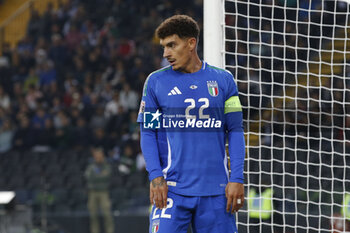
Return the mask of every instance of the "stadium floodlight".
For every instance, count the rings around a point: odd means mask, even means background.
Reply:
[[[213,64],[220,66],[220,61],[224,62],[224,67],[233,73],[239,89],[243,110],[247,153],[245,166],[246,196],[245,207],[237,213],[239,232],[249,232],[251,227],[257,227],[261,233],[266,228],[276,232],[335,232],[331,225],[333,216],[339,216],[344,196],[350,193],[350,121],[349,113],[350,99],[350,16],[350,4],[343,4],[339,7],[339,1],[282,1],[208,0],[204,3],[204,57],[209,62],[220,53],[222,60],[215,58]],[[249,191],[254,188],[258,193],[267,188],[272,188],[274,209],[270,222],[260,218],[258,223],[249,218],[249,211],[246,204],[250,202]],[[345,218],[341,217],[341,221],[345,222]]]

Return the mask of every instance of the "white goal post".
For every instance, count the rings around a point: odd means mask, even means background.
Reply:
[[[203,37],[204,39],[203,44],[204,60],[210,64],[224,69],[225,61],[225,51],[224,47],[225,45],[223,42],[225,37],[224,32],[225,34],[224,25],[224,0],[204,0],[203,7],[204,8],[203,21],[204,26],[203,31]]]
[[[337,0],[203,0],[204,6],[204,60],[213,65],[230,70],[236,80],[243,108],[246,143],[245,180],[246,201],[243,208],[237,215],[238,231],[244,232],[342,232],[347,226],[350,232],[350,214],[346,214],[346,210],[350,213],[350,1]],[[272,191],[271,208],[263,201],[267,199],[267,190]]]

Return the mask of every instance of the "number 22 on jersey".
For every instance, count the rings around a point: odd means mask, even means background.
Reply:
[[[169,198],[167,198],[167,207],[163,209],[162,210],[160,214],[158,213],[157,215],[156,211],[157,213],[158,208],[154,208],[153,214],[152,216],[152,220],[154,219],[161,218],[165,218],[169,219],[171,218],[171,214],[166,214],[166,210],[171,209],[173,206],[173,199]]]
[[[208,119],[209,117],[209,115],[203,114],[204,109],[208,108],[209,106],[209,102],[208,98],[201,98],[197,100],[200,103],[204,103],[200,106],[199,111],[199,119]],[[187,119],[195,119],[196,117],[196,115],[191,115],[189,111],[196,107],[196,102],[195,100],[191,98],[188,98],[183,101],[186,103],[190,103],[190,105],[186,108],[185,113]]]

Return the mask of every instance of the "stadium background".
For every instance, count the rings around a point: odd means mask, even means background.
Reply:
[[[83,175],[86,167],[91,159],[90,146],[102,147],[113,166],[113,176],[110,187],[116,232],[145,232],[148,224],[148,184],[139,143],[138,127],[135,121],[143,82],[149,73],[167,64],[161,59],[163,53],[152,33],[163,19],[176,13],[192,15],[199,23],[203,31],[203,0],[189,1],[154,0],[150,1],[128,0],[0,0],[0,190],[12,190],[16,192],[16,210],[5,212],[0,221],[0,233],[7,227],[23,225],[27,229],[31,228],[53,233],[88,232],[88,220],[86,182]],[[309,66],[310,62],[335,61],[336,56],[317,51],[328,48],[332,42],[328,35],[346,40],[349,7],[341,3],[302,0],[298,1],[288,0],[264,1],[252,0],[249,5],[244,1],[228,1],[226,8],[226,65],[238,78],[237,82],[244,111],[246,135],[249,140],[246,167],[247,188],[261,188],[261,180],[269,180],[275,191],[275,210],[284,216],[275,223],[280,232],[319,232],[320,228],[328,232],[330,216],[339,211],[342,195],[349,184],[349,157],[342,156],[349,150],[346,117],[349,94],[349,83],[343,81],[350,73],[347,53],[340,67]],[[269,105],[274,99],[294,91],[285,87],[294,83],[307,86],[294,96],[299,101],[296,106],[286,106],[284,100],[277,101],[273,109]],[[309,83],[314,84],[320,74],[336,77],[322,84],[324,88],[309,88]],[[247,231],[248,224],[246,205],[240,215],[240,231]],[[22,215],[23,224],[14,221],[14,214]],[[297,6],[309,9],[311,13],[294,10]],[[336,31],[334,25],[345,26],[345,32]],[[298,114],[295,118],[288,116],[288,108]],[[327,118],[320,118],[320,102]],[[198,52],[202,58],[202,36]],[[318,137],[317,132],[322,132],[322,140],[313,140]],[[324,157],[326,153],[334,153],[334,158]],[[339,17],[334,12],[344,12]],[[317,164],[323,164],[322,169],[317,168]],[[333,177],[341,177],[333,183]],[[320,7],[328,12],[318,11]],[[300,228],[293,229],[296,223]],[[340,192],[333,194],[334,189]]]
[[[126,1],[114,0],[40,0],[24,1],[2,0],[0,4],[0,111],[0,190],[11,190],[16,192],[15,202],[19,205],[25,205],[31,209],[30,217],[25,217],[29,212],[24,209],[16,210],[22,216],[21,221],[9,212],[0,216],[0,232],[22,232],[18,226],[42,230],[44,232],[89,232],[86,183],[84,172],[91,158],[89,146],[102,147],[113,166],[113,177],[110,190],[115,218],[116,232],[146,232],[148,224],[148,182],[139,145],[139,131],[136,120],[143,84],[149,73],[163,66],[161,47],[153,37],[155,29],[163,19],[176,13],[184,13],[192,16],[202,22],[202,1],[168,1],[158,0],[146,1],[130,0]]]

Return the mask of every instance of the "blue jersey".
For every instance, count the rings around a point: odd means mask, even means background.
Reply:
[[[224,194],[227,181],[243,183],[243,170],[245,149],[242,122],[242,111],[238,96],[238,91],[231,72],[214,67],[202,61],[202,66],[199,71],[192,73],[184,73],[173,70],[171,66],[161,69],[150,74],[145,83],[138,119],[141,124],[141,146],[146,162],[146,166],[150,180],[163,175],[166,180],[170,191],[181,195],[194,196],[207,196]],[[229,177],[224,143],[228,140],[229,146],[229,152],[231,160],[231,176]]]

